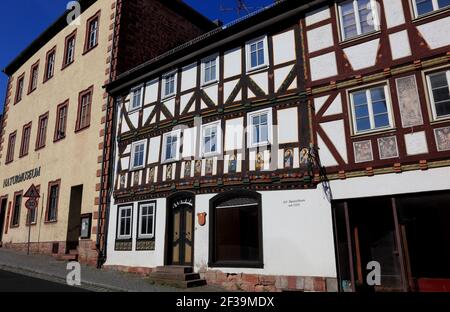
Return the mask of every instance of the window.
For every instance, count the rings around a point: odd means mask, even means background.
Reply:
[[[220,121],[202,126],[202,155],[206,155],[219,154],[221,151],[221,140],[222,136],[221,131],[221,125]]]
[[[23,74],[18,78],[17,83],[16,90],[15,103],[17,103],[22,100],[24,85],[24,74]]]
[[[138,238],[146,239],[150,239],[154,237],[155,212],[155,203],[153,202],[151,203],[145,203],[139,204],[139,217],[138,234]]]
[[[65,50],[64,54],[63,69],[72,63],[73,63],[75,55],[75,49],[76,35],[76,31],[75,31],[67,37],[65,41]]]
[[[30,77],[29,88],[28,93],[30,93],[36,89],[37,87],[38,80],[39,66],[39,61],[32,65],[32,67],[30,73]]]
[[[387,85],[379,86],[362,90],[355,91],[350,93],[350,101],[352,106],[354,131],[355,134],[373,130],[388,128],[392,127],[392,122],[389,99],[387,98],[388,92]]]
[[[263,268],[262,239],[261,202],[261,195],[255,192],[240,190],[223,193],[211,199],[210,206],[211,225],[210,235],[209,266],[235,267],[244,267]]]
[[[44,147],[45,147],[46,141],[46,137],[48,122],[48,113],[45,114],[39,117],[38,127],[38,131],[36,143],[36,150],[40,149]]]
[[[377,5],[374,0],[349,0],[339,4],[339,9],[341,32],[343,41],[357,36],[372,32],[379,29],[378,15],[376,9]]]
[[[267,40],[266,36],[249,42],[246,44],[247,64],[247,71],[258,69],[264,67],[268,65],[268,55]]]
[[[46,222],[53,222],[57,221],[57,213],[59,197],[60,183],[59,179],[58,181],[54,181],[49,183],[48,198],[47,208],[46,215]]]
[[[31,122],[29,123],[23,127],[22,138],[19,156],[22,157],[26,156],[28,154],[30,141],[31,131]]]
[[[131,206],[120,206],[118,210],[118,227],[117,231],[118,235],[117,234],[118,239],[131,239],[132,217],[132,211],[133,207]]]
[[[16,138],[16,131],[15,131],[9,135],[8,146],[7,150],[6,163],[8,163],[12,162],[14,158],[14,154]]]
[[[176,73],[174,72],[175,73],[171,73],[164,76],[163,81],[164,90],[163,91],[163,97],[169,97],[175,94],[176,88]]]
[[[179,159],[180,134],[181,132],[180,130],[164,134],[163,143],[163,161],[166,162],[175,161]]]
[[[450,70],[445,70],[447,71],[443,71],[427,75],[427,79],[429,94],[431,101],[431,105],[434,119],[446,118],[450,117]]]
[[[13,212],[13,214],[11,220],[11,227],[18,227],[20,222],[20,216],[22,201],[22,191],[18,192],[17,191],[14,195]]]
[[[96,47],[98,43],[99,27],[99,20],[100,12],[97,12],[96,14],[87,21],[86,32],[85,53],[89,52],[91,50]]]
[[[57,109],[56,124],[54,137],[54,141],[57,141],[65,138],[66,136],[67,119],[68,111],[68,101],[67,101],[57,106],[59,107]]]
[[[131,97],[129,109],[130,112],[140,108],[142,103],[142,95],[141,97],[142,90],[142,86],[139,86],[131,91]]]
[[[44,82],[52,78],[54,74],[55,65],[56,57],[56,47],[55,47],[47,53],[46,64],[45,73]]]
[[[40,205],[36,205],[36,208],[27,211],[27,225],[33,225],[37,223],[37,215],[38,209],[37,207]],[[39,193],[40,190],[40,186],[36,186],[36,187]],[[38,201],[38,198],[35,200]]]
[[[450,0],[412,0],[415,13],[416,17],[444,8],[450,6]]]
[[[145,167],[146,146],[147,140],[141,140],[143,141],[136,142],[132,144],[131,155],[131,163],[130,161],[131,166],[130,169],[137,169]]]
[[[206,84],[218,81],[218,68],[217,63],[218,55],[217,55],[207,58],[202,61],[202,84]]]
[[[76,131],[79,131],[89,127],[90,123],[91,108],[92,100],[92,92],[93,88],[92,86],[88,89],[80,93],[79,97],[78,114],[76,126]]]
[[[249,113],[247,117],[248,127],[248,141],[249,147],[254,147],[268,145],[272,142],[272,113],[271,109],[265,109],[258,111]]]

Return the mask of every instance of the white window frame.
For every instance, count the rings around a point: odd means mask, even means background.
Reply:
[[[162,93],[162,97],[163,99],[167,99],[175,96],[177,91],[177,71],[173,71],[163,75],[161,93]],[[174,76],[174,92],[169,94],[166,94],[166,83],[168,78],[172,76]]]
[[[367,35],[380,30],[380,21],[377,2],[374,0],[370,0],[371,9],[374,22],[374,30],[362,34],[358,5],[357,0],[348,0],[337,4],[338,15],[339,19],[340,33],[341,41],[349,40],[363,36]],[[357,35],[352,37],[346,38],[344,30],[343,18],[342,9],[342,4],[346,3],[352,1],[353,1],[353,12],[355,16],[355,19],[357,31]]]
[[[156,203],[154,202],[146,202],[142,203],[139,203],[138,207],[139,211],[138,230],[138,238],[143,239],[150,239],[154,238],[156,213]],[[153,213],[149,214],[153,216],[152,229],[152,233],[150,234],[143,234],[142,231],[142,211],[143,207],[150,207],[152,208],[152,212]]]
[[[432,90],[431,82],[430,77],[431,76],[445,72],[446,74],[447,82],[449,89],[449,93],[450,91],[450,70],[448,67],[447,69],[443,68],[442,70],[429,73],[425,73],[426,77],[427,89],[429,100],[431,108],[433,120],[441,120],[450,118],[450,114],[448,115],[441,116],[437,116],[436,107],[434,97]]]
[[[177,130],[166,133],[163,136],[162,155],[162,163],[168,163],[178,161],[180,158],[180,147],[181,141],[180,143],[181,137],[181,129]],[[177,141],[176,152],[175,158],[167,159],[166,156],[166,152],[167,138],[170,136],[175,136],[177,137]]]
[[[349,90],[348,93],[352,122],[353,127],[352,128],[354,135],[366,134],[367,133],[383,131],[391,129],[394,127],[394,122],[392,110],[392,104],[391,95],[389,91],[389,85],[386,81],[385,83],[372,85],[368,85],[361,88]],[[375,128],[375,123],[373,111],[372,100],[370,94],[370,90],[379,87],[383,87],[384,89],[386,103],[387,107],[387,111],[389,122],[389,126],[383,127]],[[371,128],[367,130],[359,131],[357,129],[355,109],[352,93],[365,91],[366,95],[369,115],[370,125]]]
[[[422,17],[427,15],[432,14],[437,11],[441,10],[445,8],[450,8],[450,6],[439,7],[439,4],[438,0],[432,0],[433,11],[428,12],[421,15],[418,14],[417,4],[416,1],[418,0],[411,0],[415,18],[417,18]]]
[[[118,208],[117,227],[117,239],[123,240],[132,238],[133,226],[133,205],[128,205],[126,206],[119,206]],[[124,209],[131,210],[130,221],[130,232],[129,234],[121,235],[121,214],[122,210],[126,210]]]
[[[267,36],[268,35],[264,35],[264,36],[259,37],[247,42],[246,43],[246,67],[247,73],[250,72],[267,67],[269,64],[268,42]],[[251,48],[250,48],[252,44],[259,42],[260,41],[264,42],[263,43],[264,53],[264,63],[256,66],[254,67],[251,66]]]
[[[206,124],[201,126],[201,152],[202,156],[206,157],[213,156],[221,154],[222,150],[222,134],[221,121],[219,120],[214,122]],[[210,128],[216,128],[216,135],[217,139],[216,146],[216,151],[212,152],[205,152],[205,142],[204,142],[206,130]]]
[[[141,108],[142,107],[143,99],[143,85],[140,85],[140,86],[133,88],[130,93],[130,100],[128,112],[132,112],[137,110]],[[139,102],[137,106],[134,106],[134,100],[135,94],[138,90],[140,93],[139,98]]]
[[[146,165],[147,144],[147,140],[145,139],[143,140],[137,141],[132,143],[131,149],[130,160],[130,170],[135,170],[144,168]],[[143,144],[144,145],[143,164],[141,165],[136,165],[134,162],[134,156],[136,152],[136,147]]]
[[[248,113],[247,116],[247,142],[249,148],[253,148],[263,146],[267,146],[272,144],[273,140],[273,127],[272,110],[271,108],[268,108],[264,109]],[[267,114],[268,137],[268,141],[265,142],[253,143],[252,139],[253,137],[253,125],[252,120],[255,115],[261,115],[263,114]]]
[[[219,61],[218,63],[219,58],[219,54],[216,54],[203,59],[202,58],[201,65],[201,76],[202,86],[213,84],[217,82],[219,78]],[[214,60],[215,64],[215,79],[214,79],[207,81],[205,80],[206,78],[205,72],[206,68],[206,63]]]

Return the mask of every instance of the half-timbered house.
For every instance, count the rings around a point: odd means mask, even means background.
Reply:
[[[207,33],[124,74],[106,88],[115,99],[115,141],[112,147],[114,180],[109,216],[106,266],[151,273],[154,280],[176,278],[184,285],[200,283],[198,273],[209,282],[223,285],[232,289],[259,290],[291,289],[324,291],[336,289],[336,272],[331,210],[321,186],[313,180],[315,170],[310,151],[313,134],[311,130],[311,109],[306,100],[303,56],[304,52],[300,20],[302,12],[311,6],[295,1],[280,1],[262,11]]]
[[[396,290],[405,291],[449,290],[450,234],[450,98],[449,94],[450,76],[450,18],[449,1],[437,0],[347,0],[327,3],[306,14],[301,23],[305,60],[306,87],[310,103],[314,108],[313,118],[314,140],[318,147],[321,163],[326,169],[318,179],[328,181],[335,231],[339,284],[341,290],[353,291],[369,288],[378,291]],[[381,274],[380,280],[367,279],[367,274],[373,271]]]

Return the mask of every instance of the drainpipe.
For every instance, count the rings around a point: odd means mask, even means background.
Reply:
[[[106,117],[104,129],[103,148],[103,153],[101,171],[101,185],[100,190],[97,227],[96,249],[98,253],[97,262],[97,268],[100,269],[106,261],[107,255],[107,238],[109,219],[109,213],[111,193],[113,188],[114,166],[113,162],[115,159],[114,155],[115,151],[115,137],[116,127],[115,108],[116,104],[114,99],[108,94],[107,100]],[[115,41],[117,28],[114,25],[112,48],[110,54],[110,68],[109,81],[112,81],[113,77],[112,69],[113,57],[116,43]],[[109,145],[110,151],[109,163],[108,168],[105,168],[106,157],[106,149],[108,145],[108,128],[111,124],[111,133]],[[102,226],[102,219],[104,224],[104,230],[102,234],[104,238],[102,244],[98,233]],[[117,23],[118,13],[118,9],[120,0],[116,0],[115,15],[115,23]],[[105,203],[105,218],[101,219],[102,213],[102,207]],[[106,173],[109,176],[107,181],[103,180]],[[106,203],[103,202],[103,198],[106,193]],[[108,117],[111,112],[111,120],[108,122]],[[110,108],[110,101],[114,102]],[[108,187],[107,190],[104,190],[105,185]]]

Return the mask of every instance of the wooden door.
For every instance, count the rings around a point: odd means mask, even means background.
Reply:
[[[169,240],[168,265],[193,265],[193,244],[194,222],[194,209],[192,200],[185,199],[183,200],[174,201],[170,210],[171,214],[170,219],[169,234],[168,236]]]

